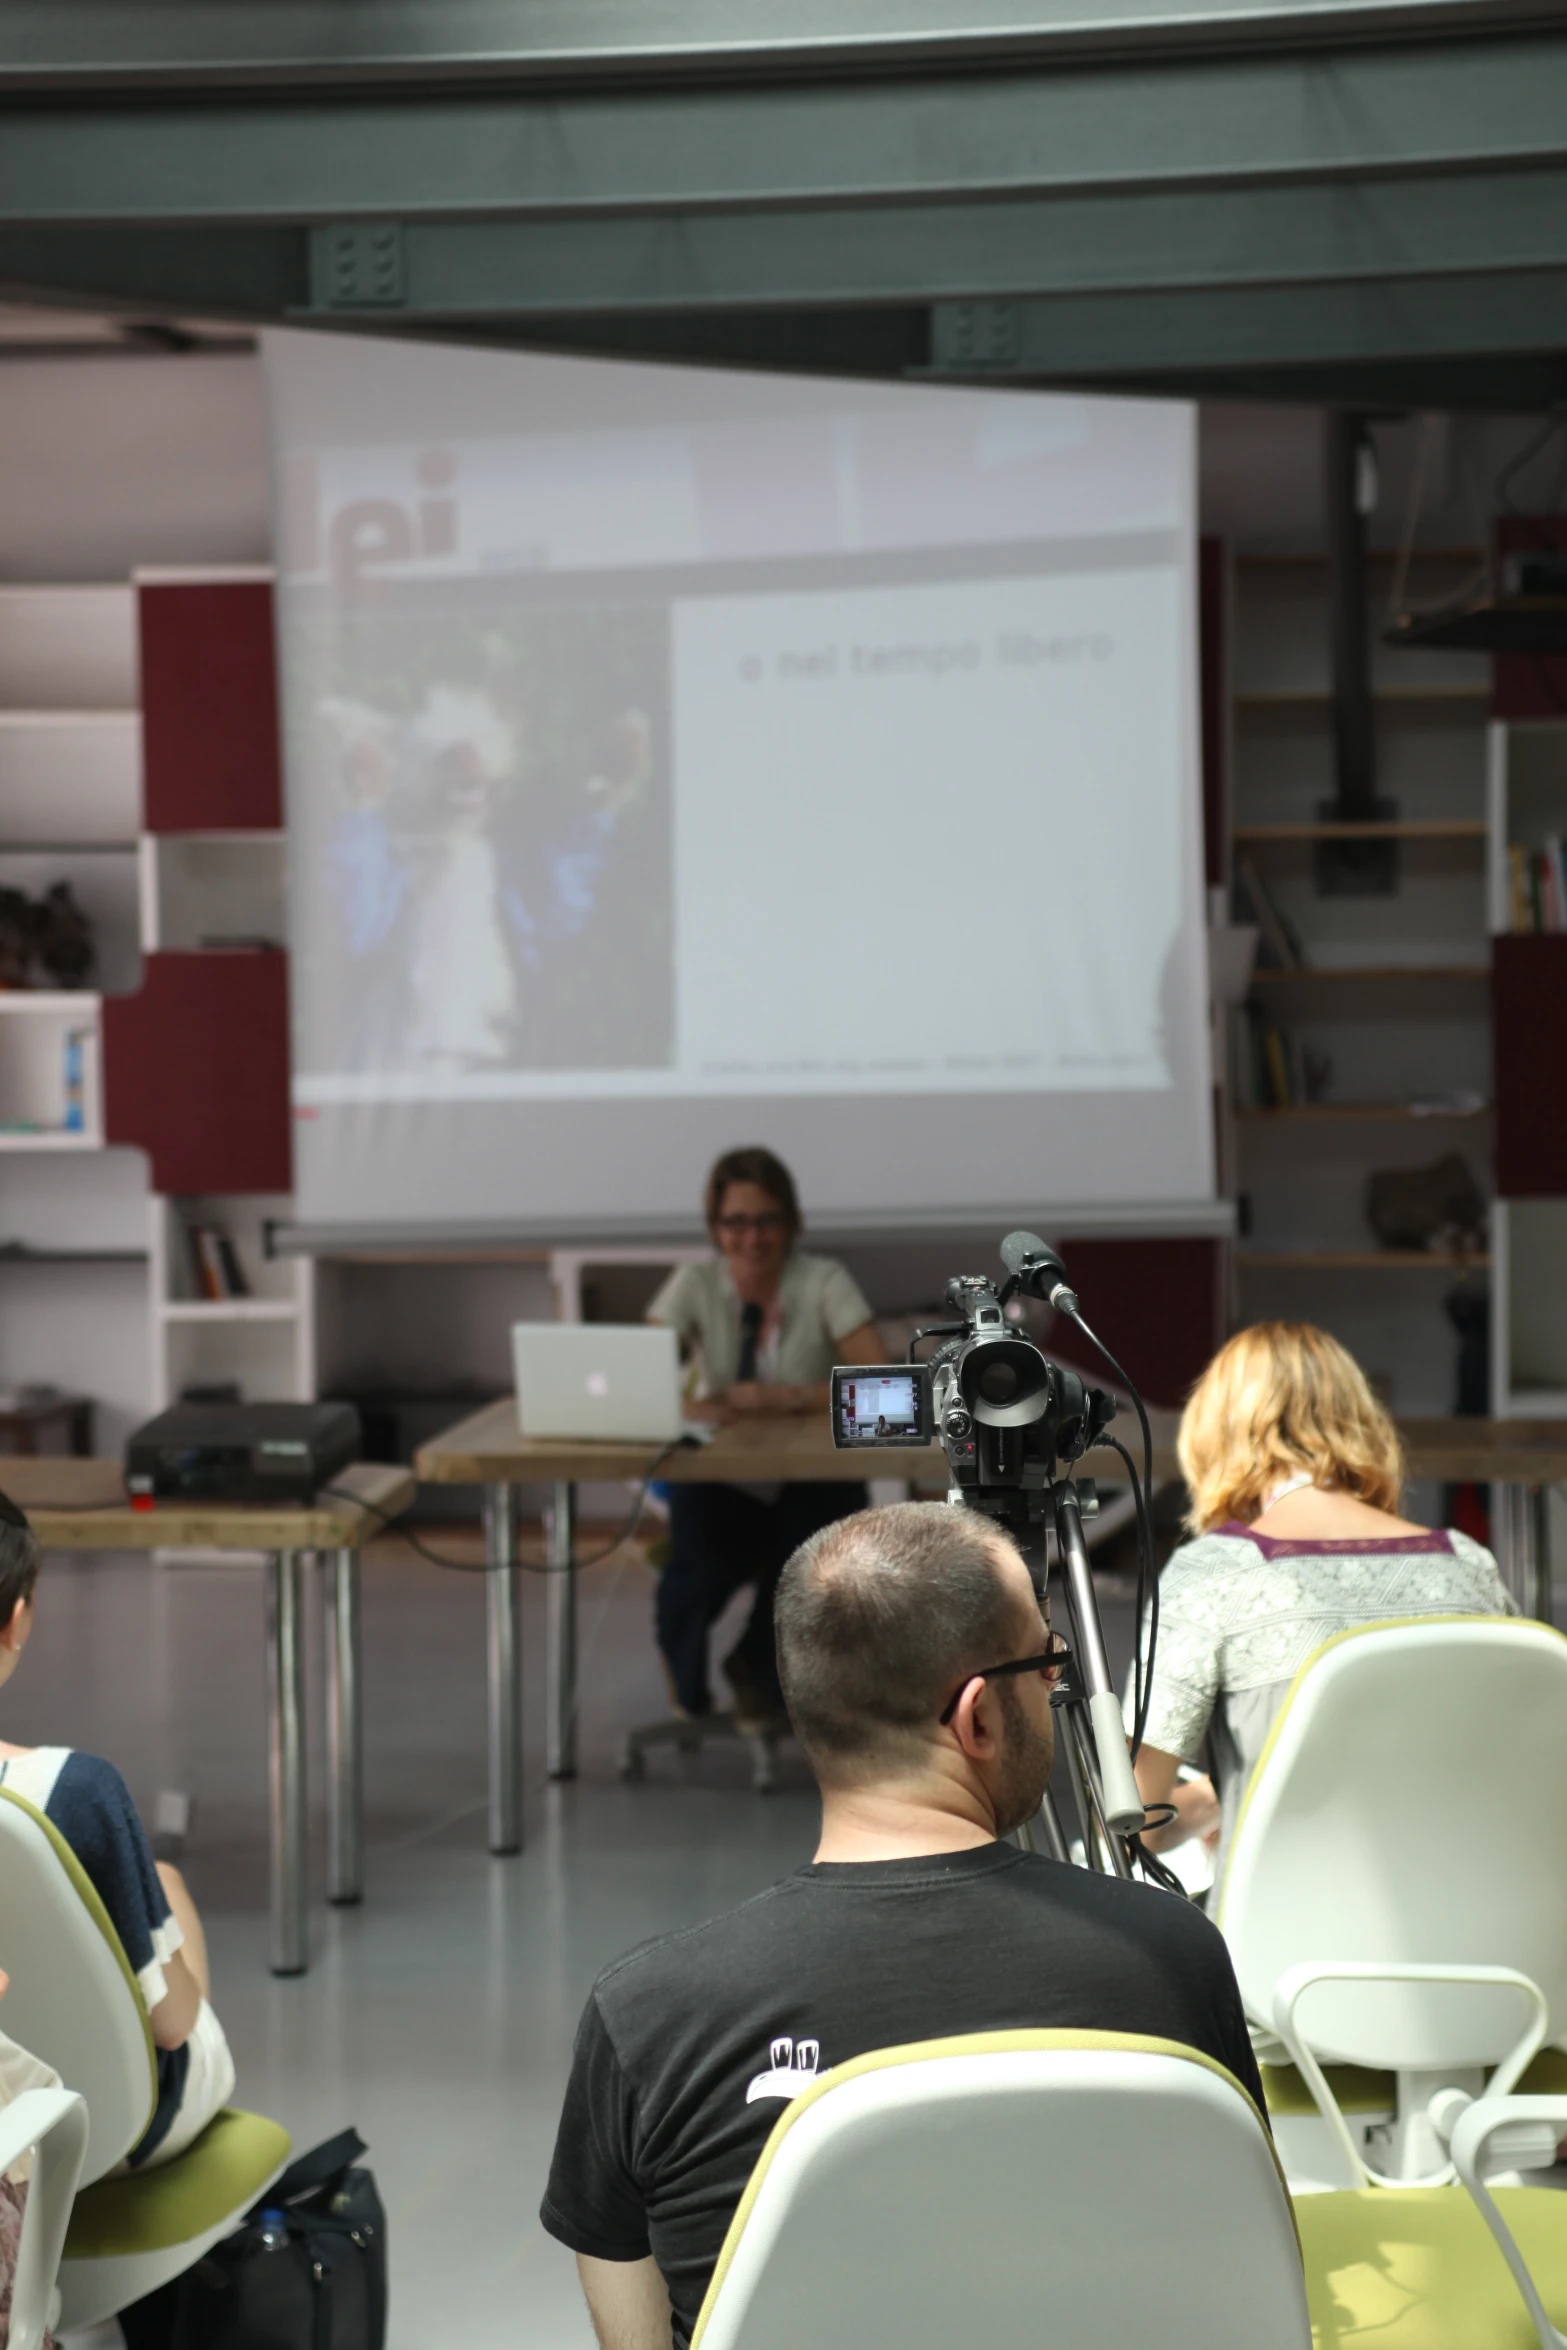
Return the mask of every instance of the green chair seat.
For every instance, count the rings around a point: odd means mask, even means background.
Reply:
[[[1502,2254],[1466,2190],[1456,2187],[1303,2194],[1293,2201],[1303,2250],[1315,2350],[1539,2350],[1537,2334]],[[1493,2189],[1496,2203],[1513,2234],[1553,2323],[1567,2327],[1567,2194],[1549,2189]]]
[[[234,2108],[221,2111],[184,2154],[169,2163],[106,2178],[79,2193],[72,2211],[64,2251],[65,2260],[100,2259],[163,2251],[194,2240],[246,2209],[287,2162],[291,2144],[288,2133],[275,2121]]]
[[[1358,2066],[1329,2064],[1323,2069],[1344,2114],[1393,2113],[1397,2108],[1396,2074]],[[1318,2110],[1304,2081],[1294,2065],[1264,2064],[1260,2066],[1268,2113],[1275,2118],[1309,2117]],[[1535,2056],[1517,2085],[1516,2094],[1567,2094],[1567,2050],[1547,2046]]]
[[[1345,2114],[1389,2114],[1397,2110],[1396,2074],[1359,2066],[1330,2064],[1323,2067],[1330,2087]],[[1290,2064],[1262,2064],[1260,2068],[1268,2113],[1275,2118],[1296,2118],[1314,2116],[1319,2109],[1298,2069]]]

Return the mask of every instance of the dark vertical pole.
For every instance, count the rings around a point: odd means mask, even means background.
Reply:
[[[1365,520],[1359,497],[1359,457],[1364,438],[1363,420],[1355,413],[1332,410],[1327,414],[1325,460],[1330,591],[1330,623],[1337,799],[1336,816],[1339,821],[1369,821],[1376,813],[1375,762],[1365,558]]]

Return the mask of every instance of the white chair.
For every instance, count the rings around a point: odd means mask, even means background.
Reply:
[[[1538,1622],[1486,1617],[1402,1620],[1339,1636],[1314,1654],[1296,1677],[1247,1789],[1214,1910],[1231,1949],[1248,2016],[1295,2065],[1325,2125],[1313,2147],[1287,2114],[1277,2120],[1292,2184],[1446,2183],[1455,2171],[1428,2107],[1440,2088],[1511,2090],[1543,2044],[1567,2034],[1567,1639]],[[1348,2121],[1334,2089],[1343,2067],[1376,2068],[1391,2095],[1381,2116]]]
[[[835,2068],[782,2112],[731,2226],[693,2337],[693,2350],[947,2350],[980,2337],[1030,2350],[1369,2350],[1562,2350],[1551,2316],[1567,2318],[1567,2195],[1483,2187],[1485,2168],[1543,2146],[1553,2124],[1513,2110],[1534,2100],[1482,2100],[1457,2116],[1453,2148],[1472,2187],[1311,2194],[1290,2208],[1272,2146],[1247,2095],[1218,2064],[1181,2045],[1126,2035],[1054,2031],[987,2034],[883,2050]],[[1541,2100],[1567,2125],[1567,2100]]]
[[[784,2110],[732,2225],[693,2339],[693,2350],[863,2350],[946,2350],[975,2339],[1098,2350],[1308,2350],[1311,2334],[1291,2209],[1266,2132],[1246,2095],[1220,2066],[1174,2043],[1121,2035],[1050,2031],[983,2034],[879,2052],[838,2067]]]
[[[8,2350],[39,2350],[51,2316],[58,2268],[87,2145],[88,2119],[84,2099],[67,2089],[28,2089],[0,2110],[0,2176],[31,2152],[33,2163],[11,2289]]]
[[[157,2100],[156,2062],[147,2013],[125,1953],[92,1884],[53,1824],[26,1801],[0,1786],[0,1917],[3,1921],[3,1962],[10,1976],[5,2012],[6,2029],[86,2101],[87,2124],[81,2189],[72,2210],[60,2273],[62,2328],[87,2327],[179,2275],[234,2226],[287,2161],[288,2133],[269,2119],[231,2109],[220,2113],[189,2149],[169,2163],[115,2177],[108,2175],[144,2134]]]

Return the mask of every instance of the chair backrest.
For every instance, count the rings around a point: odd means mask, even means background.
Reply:
[[[1219,2064],[1177,2044],[1134,2036],[1053,2031],[984,2034],[880,2051],[836,2068],[787,2108],[773,2131],[731,2227],[693,2339],[693,2350],[860,2350],[872,2343],[938,2350],[975,2339],[1068,2345],[1078,2350],[1305,2350],[1311,2339],[1294,2218],[1266,2132],[1247,2096]]]
[[[100,2178],[136,2144],[150,2121],[157,2095],[156,2063],[146,2009],[122,1946],[95,1890],[68,1844],[34,1805],[0,1785],[0,1961],[11,1978],[4,2009],[7,2034],[59,2073],[63,2084],[85,2098],[91,2121],[82,2181]]]
[[[1230,1946],[1248,2014],[1271,2029],[1273,1988],[1285,1970],[1307,1961],[1507,1966],[1532,1978],[1547,1999],[1551,2038],[1567,2033],[1567,1639],[1539,1622],[1486,1617],[1407,1619],[1344,1633],[1314,1652],[1293,1682],[1244,1797],[1214,1911]],[[1315,1986],[1299,2014],[1309,2043],[1328,2058],[1395,2069],[1499,2062],[1526,2020],[1516,1993],[1402,1983]]]

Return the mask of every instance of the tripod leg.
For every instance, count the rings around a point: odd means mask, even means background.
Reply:
[[[1077,1773],[1074,1778],[1074,1795],[1078,1794],[1077,1779],[1081,1779],[1087,1794],[1088,1817],[1092,1820],[1085,1848],[1096,1856],[1094,1864],[1104,1872],[1130,1880],[1131,1868],[1121,1837],[1105,1827],[1102,1800],[1091,1736],[1077,1708],[1070,1708],[1067,1714],[1070,1753],[1075,1743],[1077,1756]]]
[[[1048,1852],[1053,1859],[1062,1863],[1068,1863],[1070,1858],[1067,1842],[1053,1793],[1048,1787],[1042,1801],[1039,1818]]]

